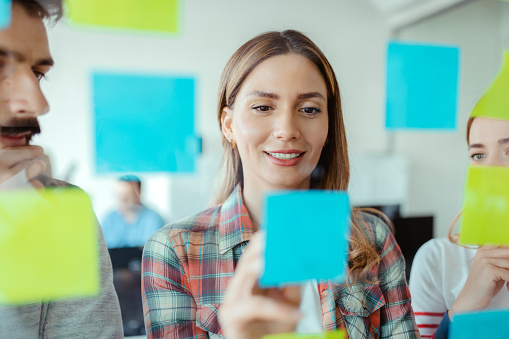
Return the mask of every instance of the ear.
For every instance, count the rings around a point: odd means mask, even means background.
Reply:
[[[234,137],[234,133],[232,129],[232,109],[226,106],[225,106],[222,111],[221,120],[222,132],[225,137],[229,142],[230,140],[235,139]]]

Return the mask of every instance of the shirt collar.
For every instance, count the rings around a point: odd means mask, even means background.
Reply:
[[[220,253],[223,254],[234,247],[250,239],[255,232],[246,207],[243,202],[241,185],[239,183],[234,189],[226,201],[222,204],[220,212],[219,238]]]

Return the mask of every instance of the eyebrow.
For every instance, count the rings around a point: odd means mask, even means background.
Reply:
[[[15,51],[11,51],[6,49],[2,47],[0,47],[0,56],[7,57],[7,58],[12,57],[19,62],[26,62],[27,59],[26,56],[21,53]],[[34,63],[34,66],[48,66],[50,67],[54,65],[54,61],[50,56],[49,58],[45,58],[38,60]]]
[[[276,93],[272,93],[261,91],[252,91],[254,92],[250,92],[247,96],[255,96],[267,98],[273,99],[277,99],[276,100],[280,98],[279,95],[275,94]]]
[[[485,146],[483,144],[479,143],[475,144],[469,145],[469,149],[476,148],[485,148]]]
[[[250,93],[246,96],[255,96],[278,100],[280,96],[274,93],[271,93],[263,91],[254,91]],[[314,98],[320,98],[324,100],[326,100],[324,96],[321,93],[317,92],[308,92],[310,93],[305,93],[297,95],[297,99],[302,100]]]
[[[498,142],[499,145],[508,144],[509,142],[509,138],[503,138],[505,139],[500,139]]]

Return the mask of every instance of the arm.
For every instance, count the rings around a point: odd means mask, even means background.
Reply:
[[[443,285],[442,272],[442,266],[443,254],[438,245],[437,240],[431,240],[422,246],[417,253],[413,262],[410,279],[410,289],[412,296],[412,305],[415,312],[416,322],[423,338],[431,338],[437,329],[447,309],[445,298],[441,286]]]
[[[175,250],[174,245],[168,234],[168,229],[164,228],[154,234],[146,243],[143,254],[142,269],[142,297],[145,320],[145,325],[148,338],[208,338],[208,333],[196,326],[196,304],[190,290],[188,278],[183,265]]]
[[[405,264],[403,256],[394,236],[387,226],[379,219],[376,226],[376,242],[381,258],[379,265],[378,277],[380,281],[379,284],[384,296],[386,303],[381,309],[381,336],[384,338],[420,338],[419,332],[415,323],[414,314],[411,305],[410,295],[406,281],[405,274]]]
[[[79,337],[100,338],[123,338],[123,330],[120,309],[118,299],[113,284],[113,276],[111,262],[100,227],[98,226],[99,240],[101,279],[101,289],[100,293],[97,297],[49,303],[44,328],[46,336],[52,338],[75,338]]]

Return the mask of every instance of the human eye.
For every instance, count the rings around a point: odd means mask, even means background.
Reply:
[[[315,116],[321,113],[322,112],[319,108],[315,107],[304,107],[299,110],[299,111],[303,112],[306,116]]]
[[[266,113],[273,109],[271,106],[265,105],[256,105],[251,108],[259,112]]]
[[[44,72],[36,70],[33,70],[33,72],[36,78],[39,82],[43,79],[46,78],[46,74]]]
[[[472,160],[478,162],[476,161],[481,161],[486,158],[486,154],[480,153],[472,153],[474,154],[470,154],[472,155],[470,156]]]

